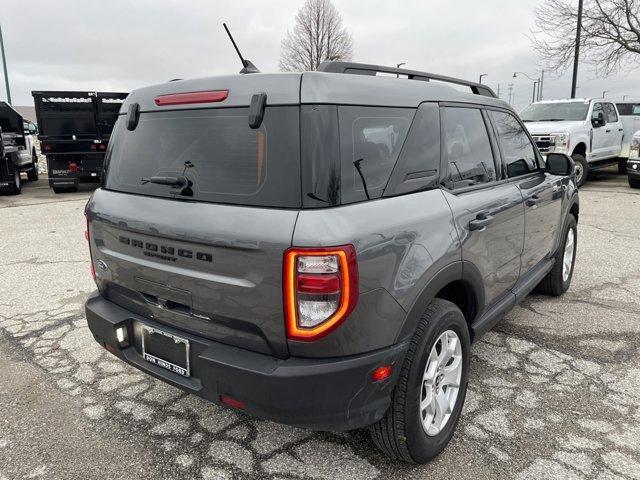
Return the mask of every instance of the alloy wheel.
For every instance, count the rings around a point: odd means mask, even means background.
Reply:
[[[420,416],[423,429],[428,436],[434,436],[441,432],[449,420],[454,409],[459,392],[463,366],[461,342],[457,334],[451,330],[447,330],[440,335],[434,344],[429,355],[424,371],[420,393]]]
[[[573,228],[570,228],[568,231],[564,249],[562,277],[565,283],[568,279],[572,268],[574,258],[575,242],[575,234]]]

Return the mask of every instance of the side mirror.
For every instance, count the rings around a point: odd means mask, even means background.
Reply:
[[[596,118],[592,120],[592,124],[594,128],[598,128],[603,126],[606,124],[603,112],[598,112],[598,114]]]
[[[562,153],[548,153],[546,160],[546,170],[550,173],[554,175],[563,176],[568,176],[573,174],[575,169],[575,165],[573,159],[567,155]]]

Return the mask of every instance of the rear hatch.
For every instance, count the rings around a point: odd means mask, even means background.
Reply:
[[[95,192],[87,207],[90,224],[92,254],[99,288],[106,298],[138,314],[199,336],[283,358],[288,356],[286,341],[282,294],[283,253],[290,245],[300,204],[299,74],[285,75],[254,75],[170,83],[133,92],[120,110],[126,112],[133,103],[140,113],[134,130],[127,129],[127,115],[121,114],[114,128],[105,164],[106,171],[103,188]],[[155,98],[162,95],[227,89],[228,98],[216,103],[156,105]],[[252,96],[259,93],[268,94],[262,124],[257,128],[249,127],[249,108]],[[188,182],[178,187],[150,182],[150,177],[183,177]]]

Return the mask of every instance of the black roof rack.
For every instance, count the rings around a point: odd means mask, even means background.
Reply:
[[[405,76],[409,79],[414,80],[428,81],[433,80],[470,87],[472,93],[489,97],[497,98],[492,89],[486,85],[461,79],[435,74],[425,72],[399,68],[357,63],[336,61],[325,61],[319,66],[318,71],[332,73],[342,73],[375,76],[378,72]]]

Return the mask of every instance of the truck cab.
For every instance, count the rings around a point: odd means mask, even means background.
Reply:
[[[561,100],[549,100],[532,103],[521,112],[521,116],[542,154],[555,153],[565,153],[571,156],[576,164],[576,179],[579,186],[583,185],[587,178],[590,170],[618,163],[622,148],[624,127],[615,104],[602,99],[565,99]]]

